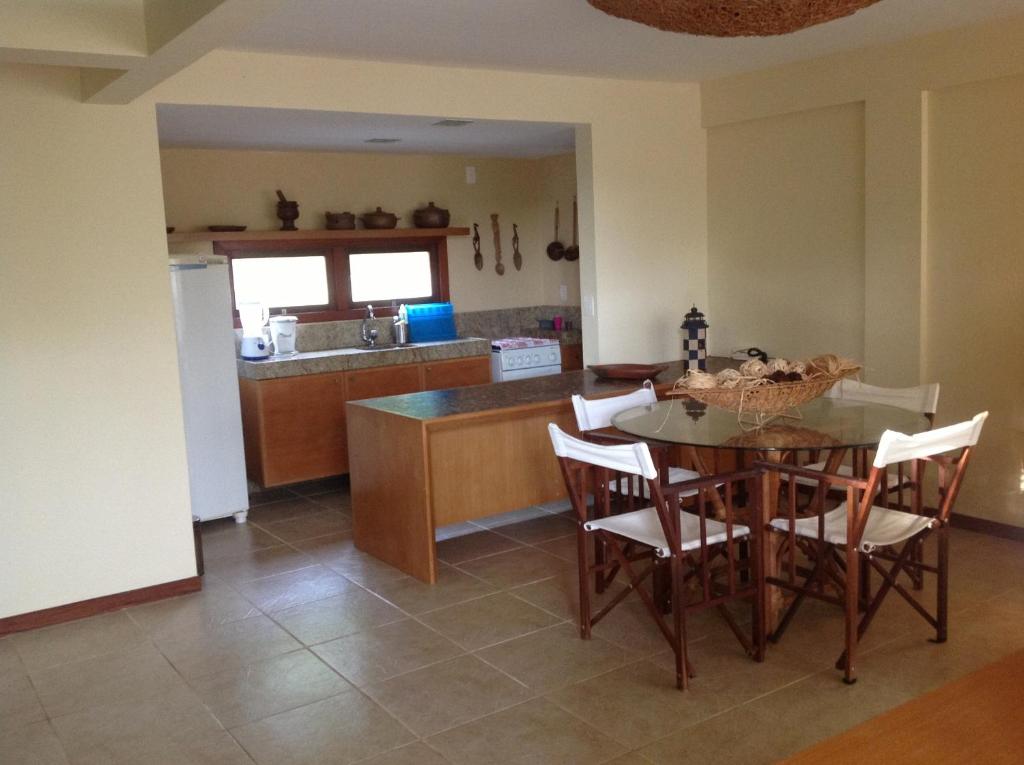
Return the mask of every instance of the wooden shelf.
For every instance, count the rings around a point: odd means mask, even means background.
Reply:
[[[468,227],[456,227],[454,228],[406,228],[384,229],[325,230],[271,231],[215,232],[204,231],[171,233],[167,237],[169,243],[175,243],[205,241],[286,241],[318,241],[396,239],[415,239],[468,236],[470,232]]]

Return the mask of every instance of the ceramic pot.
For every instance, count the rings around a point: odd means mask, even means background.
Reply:
[[[374,212],[363,214],[360,218],[365,228],[370,229],[390,229],[395,228],[399,219],[395,214],[382,211],[382,208],[378,206]]]
[[[444,228],[448,227],[450,220],[450,214],[447,209],[437,208],[431,200],[427,207],[418,209],[414,211],[413,219],[416,227],[423,228]]]

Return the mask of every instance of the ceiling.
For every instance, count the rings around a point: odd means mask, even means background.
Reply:
[[[178,147],[283,150],[393,152],[404,153],[452,153],[483,156],[537,157],[568,153],[574,150],[574,130],[571,124],[478,120],[466,125],[445,127],[434,125],[446,116],[426,117],[362,114],[304,110],[160,104],[157,108],[158,131],[161,147]],[[399,139],[398,143],[365,143],[370,139]]]
[[[708,38],[665,32],[606,15],[580,0],[304,0],[268,5],[268,13],[248,19],[224,47],[263,52],[633,79],[672,81],[700,81],[898,40],[1024,13],[1024,0],[883,0],[850,16],[788,35],[770,38]],[[212,148],[439,153],[497,156],[536,157],[573,151],[574,137],[571,125],[481,120],[462,127],[437,127],[432,124],[448,115],[418,117],[208,106],[162,105],[157,109],[161,145]],[[365,143],[370,138],[399,138],[398,143]]]
[[[870,46],[1023,13],[1023,0],[884,0],[843,19],[779,37],[728,39],[698,37],[661,31],[608,16],[580,0],[301,0],[264,17],[238,37],[231,47],[256,51],[468,67],[557,73],[631,79],[690,81],[709,79]]]

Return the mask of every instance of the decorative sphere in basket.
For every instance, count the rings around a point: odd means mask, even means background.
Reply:
[[[799,406],[822,395],[841,379],[857,373],[862,367],[856,362],[829,353],[803,361],[790,361],[779,358],[764,362],[757,358],[744,362],[739,369],[727,369],[715,374],[692,369],[676,381],[670,395],[685,395],[711,406],[736,412],[740,423],[760,426],[777,417],[800,418]]]

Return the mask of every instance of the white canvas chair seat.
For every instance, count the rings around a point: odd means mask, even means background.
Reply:
[[[934,518],[876,506],[871,506],[867,523],[858,548],[862,553],[871,553],[877,548],[896,544],[905,540],[934,525]],[[832,545],[845,546],[847,539],[847,515],[845,506],[840,506],[824,514],[824,540]],[[795,532],[798,536],[818,540],[818,516],[796,519]],[[772,520],[770,524],[773,528],[784,533],[789,532],[789,519],[780,517]]]
[[[794,480],[796,484],[813,488],[817,488],[820,482],[815,479],[802,476],[795,476]],[[898,472],[889,472],[887,475],[887,487],[891,490],[898,487],[900,483],[900,477]],[[846,477],[854,477],[852,465],[840,465],[833,474]],[[818,471],[820,472],[825,470],[826,464],[825,460],[804,466],[805,469]],[[909,474],[904,474],[902,478],[902,484],[907,486],[911,481]]]
[[[583,527],[588,531],[601,530],[642,543],[655,549],[655,554],[661,558],[669,558],[670,552],[664,531],[655,508],[651,507],[631,512],[601,518],[586,522]],[[681,547],[684,552],[699,549],[701,545],[699,517],[680,510]],[[723,543],[727,541],[727,527],[725,523],[709,518],[706,522],[707,544],[712,545]],[[734,541],[750,535],[750,528],[740,524],[734,524],[732,528]]]
[[[629,484],[633,482],[633,496],[641,496],[645,499],[650,499],[650,492],[645,482],[641,481],[632,481],[628,478],[622,478],[618,483],[611,486],[612,490],[624,494],[629,492]],[[668,479],[670,483],[674,483],[697,479],[702,477],[698,472],[678,467],[668,467]],[[680,493],[680,497],[689,497],[697,494],[699,490],[691,489]]]

